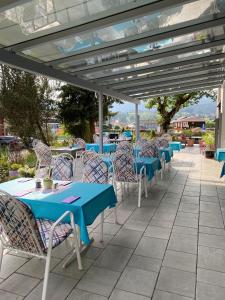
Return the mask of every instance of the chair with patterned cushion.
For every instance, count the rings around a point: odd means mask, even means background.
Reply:
[[[143,144],[142,143],[140,154],[139,152],[139,156],[146,157],[156,157],[156,153],[155,148],[151,142],[147,142]]]
[[[74,177],[74,159],[72,155],[65,153],[63,153],[58,155],[53,158],[51,179],[52,178],[54,180],[71,181]]]
[[[158,140],[160,147],[164,148],[168,148],[169,147],[169,143],[167,139],[163,138],[161,138]]]
[[[109,173],[107,165],[105,163],[99,155],[97,154],[96,156],[88,157],[90,158],[86,161],[85,161],[83,173],[83,182],[93,183],[102,184],[107,184],[109,181]],[[103,240],[103,232],[104,214],[104,210],[101,214],[101,240]],[[115,223],[117,223],[117,217],[116,206],[115,209]]]
[[[36,219],[28,206],[10,195],[0,190],[0,223],[1,227],[0,238],[1,243],[0,250],[0,265],[2,264],[3,252],[5,249],[14,250],[41,258],[46,260],[42,296],[41,300],[46,300],[48,282],[50,267],[52,249],[59,245],[73,232],[74,250],[76,252],[79,270],[82,270],[82,266],[76,229],[75,226],[74,217],[72,213],[68,211],[63,214],[59,219],[54,222],[42,219]],[[70,224],[63,224],[62,222],[66,217],[70,217]]]
[[[117,145],[117,149],[115,150],[131,154],[133,153],[133,147],[131,143],[127,141],[123,141],[121,142]]]
[[[51,149],[41,141],[36,139],[34,139],[32,143],[33,149],[34,150],[37,157],[36,172],[36,177],[44,177],[49,174],[50,169],[52,161],[52,156]]]
[[[142,183],[144,183],[145,192],[145,196],[147,199],[147,183],[146,170],[145,166],[142,166],[139,172],[138,172],[136,163],[133,156],[128,152],[120,151],[116,151],[116,152],[113,158],[114,174],[114,181],[116,182],[120,182],[122,186],[126,183],[134,183],[138,184],[139,188],[138,197],[138,207],[141,207]],[[125,191],[123,187],[123,189],[123,194]]]

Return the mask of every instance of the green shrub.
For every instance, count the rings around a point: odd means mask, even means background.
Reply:
[[[15,164],[11,164],[10,167],[11,170],[16,171],[22,167],[22,165],[20,164],[13,163]]]

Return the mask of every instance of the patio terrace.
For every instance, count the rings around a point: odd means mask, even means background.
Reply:
[[[137,208],[137,196],[132,187],[118,207],[118,218],[120,225],[114,224],[114,214],[109,209],[105,215],[104,238],[104,243],[99,243],[99,229],[98,220],[88,229],[95,240],[87,253],[83,255],[84,271],[78,271],[77,264],[73,263],[66,269],[61,268],[63,261],[72,248],[67,241],[54,251],[47,299],[56,300],[127,300],[188,300],[192,299],[205,300],[224,300],[225,290],[225,232],[224,228],[225,208],[225,183],[219,179],[220,164],[213,160],[207,160],[201,155],[197,147],[192,149],[188,147],[175,155],[172,164],[172,169],[166,172],[165,177],[152,187],[147,200],[143,200],[141,208]],[[42,291],[42,278],[44,271],[44,261],[10,252],[5,254],[0,275],[0,300],[40,300]]]

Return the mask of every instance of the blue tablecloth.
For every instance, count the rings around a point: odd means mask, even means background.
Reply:
[[[220,161],[225,161],[225,149],[219,148],[218,147],[215,153],[215,160]]]
[[[135,160],[137,167],[137,172],[139,173],[141,168],[144,166],[146,167],[146,174],[148,178],[148,180],[151,180],[154,176],[156,170],[160,170],[161,168],[161,164],[159,159],[158,158],[148,157],[139,157],[141,158],[136,158]],[[103,160],[109,168],[112,164],[112,158],[108,157],[102,157]]]
[[[85,244],[89,244],[90,242],[87,229],[87,226],[92,224],[98,215],[108,207],[114,207],[117,201],[113,186],[109,184],[76,183],[72,183],[66,186],[62,191],[47,193],[36,191],[21,197],[17,198],[31,207],[33,213],[36,218],[48,219],[54,221],[58,219],[64,212],[69,211],[73,212],[76,224],[78,224],[80,228],[81,239]],[[34,180],[22,183],[19,183],[18,180],[13,180],[0,184],[0,189],[5,191],[12,195],[16,194],[19,192],[34,188],[35,184]],[[69,196],[80,196],[80,199],[70,204],[63,203],[62,201]],[[69,223],[69,218],[64,220]]]
[[[182,148],[181,142],[169,142],[169,147],[173,150],[175,150],[180,151]]]
[[[222,168],[220,177],[223,177],[225,174],[225,163],[224,163]]]
[[[116,151],[116,149],[117,145],[115,143],[112,143],[108,144],[103,144],[103,153],[111,153]],[[86,144],[86,150],[92,150],[98,153],[99,151],[99,144],[95,143],[89,143],[91,144]]]
[[[169,147],[170,148],[167,148],[159,149],[159,156],[161,159],[163,152],[165,155],[165,159],[166,163],[170,162],[172,157],[173,157],[173,149]]]

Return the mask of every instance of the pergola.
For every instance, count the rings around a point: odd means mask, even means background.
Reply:
[[[167,95],[208,88],[218,88],[225,78],[225,47],[225,0],[62,0],[0,0],[0,62],[18,68],[31,72],[67,82],[73,85],[96,92],[99,96],[99,109],[100,139],[102,148],[102,126],[103,122],[102,101],[102,95],[106,95],[126,101],[135,103],[137,138],[139,131],[138,105],[140,101],[153,96]]]

